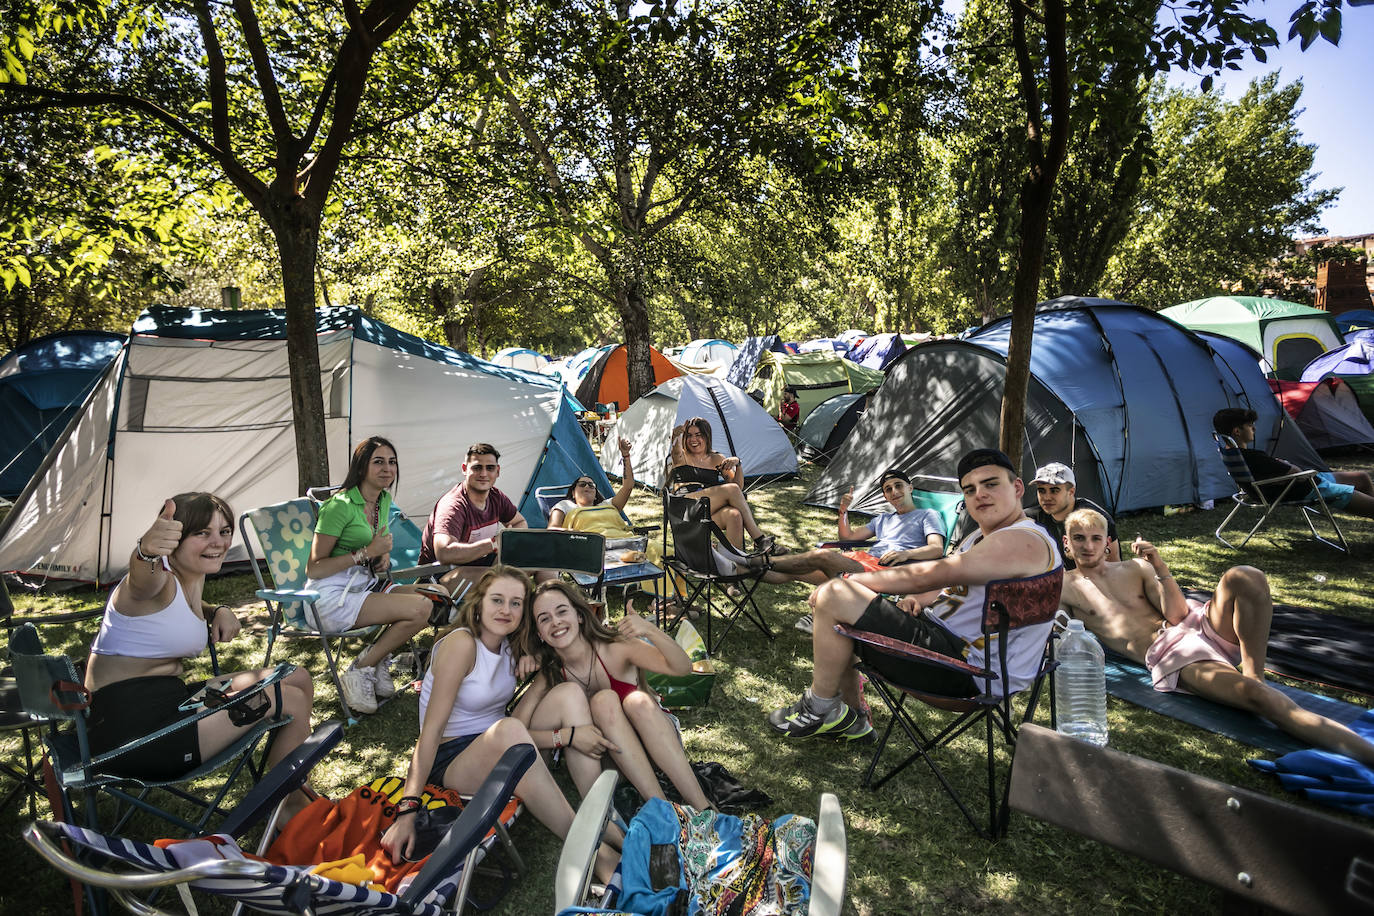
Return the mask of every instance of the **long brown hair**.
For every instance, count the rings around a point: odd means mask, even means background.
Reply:
[[[217,495],[206,492],[188,492],[175,495],[172,499],[176,506],[173,518],[183,524],[181,540],[192,533],[209,527],[216,512],[221,513],[232,530],[235,520],[234,512],[226,501]]]
[[[347,473],[340,487],[342,492],[359,486],[366,477],[371,458],[379,447],[391,448],[393,455],[398,455],[396,448],[388,439],[380,436],[373,436],[359,442],[352,454]],[[399,457],[397,473],[393,488],[399,483]]]
[[[518,629],[506,638],[511,647],[513,660],[529,653],[532,611],[531,592],[531,580],[524,572],[515,567],[496,564],[487,570],[468,592],[453,623],[441,632],[435,642],[457,629],[466,629],[479,639],[482,634],[480,610],[486,594],[495,581],[502,578],[508,578],[517,582],[523,587],[525,600]]]
[[[701,433],[705,443],[705,454],[709,455],[713,451],[712,430],[711,424],[704,417],[693,417],[684,422],[683,429],[683,451],[689,454],[686,445],[686,437],[688,429],[695,428]]]
[[[597,643],[607,644],[623,639],[620,633],[599,620],[579,587],[560,579],[541,582],[536,588],[530,602],[529,653],[535,656],[548,686],[552,687],[562,681],[562,663],[556,651],[540,639],[533,621],[533,605],[542,594],[555,591],[563,595],[576,611],[579,619],[578,632],[591,643],[594,651]]]

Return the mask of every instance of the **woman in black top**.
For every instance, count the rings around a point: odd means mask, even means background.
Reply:
[[[696,416],[673,429],[671,449],[671,467],[668,478],[668,485],[674,494],[689,493],[711,499],[712,518],[737,548],[743,548],[745,532],[754,539],[755,550],[779,553],[773,536],[765,534],[756,522],[742,489],[744,477],[740,460],[735,456],[726,457],[712,449],[712,430],[707,420]]]

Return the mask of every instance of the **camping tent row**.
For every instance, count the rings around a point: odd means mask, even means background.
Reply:
[[[239,512],[296,497],[298,484],[284,312],[153,308],[139,317],[124,349],[106,371],[0,527],[0,570],[101,583],[111,583],[125,572],[130,551],[167,497],[185,491],[213,491]],[[533,494],[535,486],[563,484],[588,473],[609,492],[609,485],[576,419],[576,407],[561,386],[546,376],[498,367],[461,352],[422,340],[372,320],[353,307],[316,310],[329,463],[335,483],[343,478],[353,445],[372,435],[382,435],[396,444],[400,466],[396,502],[412,518],[426,519],[438,498],[459,480],[468,444],[490,441],[501,451],[501,487],[534,525],[544,520]],[[235,545],[229,560],[244,559],[241,545]]]
[[[1031,481],[1036,467],[1052,461],[1069,463],[1076,472],[1079,493],[1116,512],[1224,498],[1235,489],[1214,445],[1211,418],[1223,406],[1247,406],[1258,412],[1257,440],[1280,457],[1301,465],[1325,469],[1326,465],[1276,401],[1251,349],[1227,337],[1195,333],[1146,309],[1107,300],[1065,297],[1037,306],[1023,445],[1021,479]],[[921,490],[955,490],[953,475],[959,457],[971,449],[997,444],[1011,322],[1007,316],[981,327],[965,339],[932,341],[912,348],[893,365],[854,430],[805,499],[808,504],[834,508],[851,484],[855,489],[853,510],[874,513],[884,504],[877,480],[886,467],[904,468]]]
[[[1242,297],[1211,297],[1178,305],[1162,310],[1161,314],[1192,330],[1213,332],[1241,341],[1257,351],[1263,361],[1264,370],[1283,380],[1296,380],[1310,361],[1324,352],[1340,346],[1343,340],[1339,327],[1328,312],[1278,299]]]
[[[0,427],[5,433],[0,449],[0,497],[11,500],[19,495],[109,363],[117,356],[124,344],[124,336],[101,331],[79,331],[48,335],[16,348],[0,359]]]
[[[624,438],[631,443],[631,460],[637,482],[657,490],[663,487],[673,428],[693,418],[705,419],[711,427],[713,450],[739,458],[747,481],[764,481],[796,475],[798,468],[796,452],[783,428],[752,398],[736,386],[710,376],[688,375],[668,380],[634,402],[620,417],[611,435]],[[624,475],[619,449],[602,449],[601,460],[605,469],[614,476]]]

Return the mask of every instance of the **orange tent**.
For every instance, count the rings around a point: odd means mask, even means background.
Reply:
[[[603,353],[588,369],[576,391],[576,398],[586,409],[594,409],[595,404],[616,404],[618,410],[624,411],[630,404],[627,362],[627,349],[623,343]],[[652,385],[656,386],[669,379],[682,375],[682,371],[658,350],[650,345],[650,357],[653,374]]]

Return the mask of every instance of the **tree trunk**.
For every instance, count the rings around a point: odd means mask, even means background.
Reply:
[[[1012,299],[1012,321],[1007,360],[1007,371],[1001,410],[1000,447],[1012,460],[1013,464],[1019,467],[1024,433],[1027,392],[1030,374],[1029,369],[1033,335],[1035,308],[1039,300],[1039,286],[1044,260],[1052,187],[1042,176],[1029,176],[1023,185],[1021,199],[1022,220],[1020,245]]]
[[[617,287],[616,292],[617,307],[622,320],[627,351],[627,361],[629,388],[629,399],[632,403],[654,387],[654,376],[650,355],[650,328],[646,300],[642,282],[636,279]],[[629,405],[618,405],[619,409],[623,410]]]
[[[319,220],[305,211],[304,203],[297,198],[274,213],[273,230],[281,264],[283,289],[287,320],[287,343],[298,472],[298,491],[303,496],[309,487],[329,485],[330,478],[315,306],[315,268],[318,252]]]

